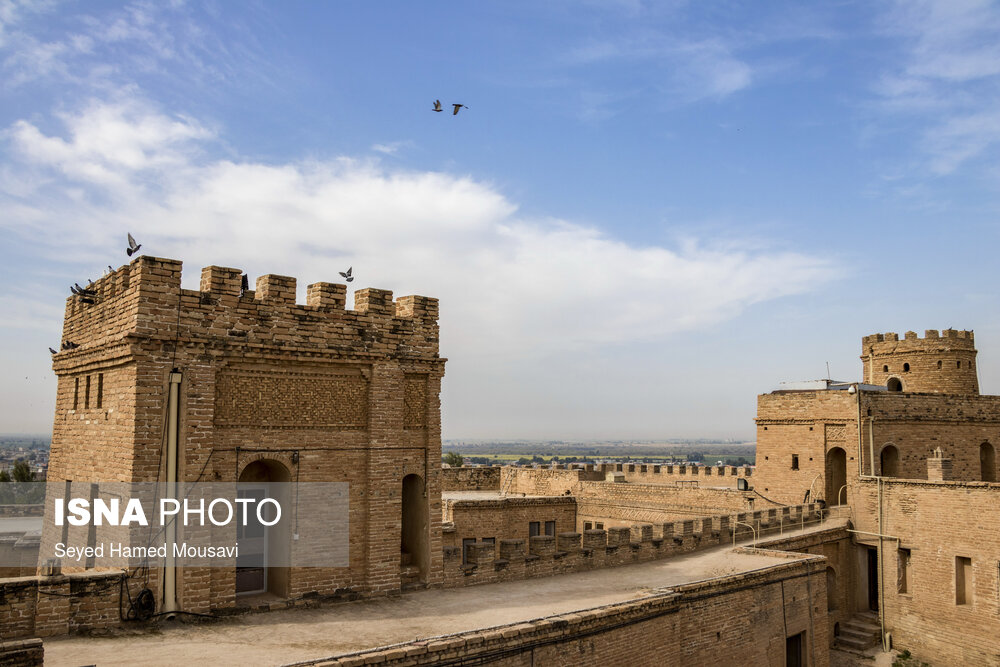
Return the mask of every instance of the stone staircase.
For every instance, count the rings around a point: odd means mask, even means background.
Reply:
[[[840,632],[835,641],[835,647],[858,652],[864,652],[878,644],[880,639],[880,629],[877,612],[858,612],[850,619],[840,625]]]

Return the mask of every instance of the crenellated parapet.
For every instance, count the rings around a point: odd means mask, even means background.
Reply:
[[[864,383],[887,386],[890,391],[960,394],[979,394],[976,364],[976,352],[973,330],[941,330],[926,330],[923,337],[911,330],[901,336],[894,332],[872,334],[862,338],[862,358],[864,364]]]
[[[683,520],[652,525],[648,523],[579,532],[565,532],[554,535],[536,535],[527,539],[500,539],[499,550],[491,544],[480,543],[467,545],[464,557],[460,547],[444,547],[444,586],[453,587],[530,578],[612,567],[672,557],[723,545],[784,533],[823,521],[824,514],[817,503]]]
[[[182,262],[142,255],[90,285],[93,297],[70,296],[66,304],[63,339],[78,346],[55,356],[56,370],[71,360],[84,358],[88,350],[98,346],[123,345],[141,339],[224,349],[228,347],[292,350],[300,354],[335,355],[342,358],[375,359],[438,360],[438,300],[414,295],[394,299],[391,290],[363,288],[354,293],[355,309],[346,309],[347,285],[321,282],[307,286],[305,304],[296,303],[296,278],[272,274],[258,277],[253,289],[242,289],[242,270],[214,265],[202,269],[199,290],[181,289]]]

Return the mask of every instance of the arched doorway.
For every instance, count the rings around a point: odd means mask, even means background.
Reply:
[[[401,585],[405,586],[426,583],[429,566],[428,527],[428,506],[425,489],[424,481],[419,475],[411,474],[404,477],[402,481],[402,494],[400,546],[400,567]]]
[[[988,442],[983,442],[980,446],[980,454],[981,476],[982,481],[993,482],[997,481],[996,461],[995,448]]]
[[[827,452],[825,469],[826,483],[826,501],[828,505],[833,506],[846,502],[846,492],[841,490],[846,483],[846,451],[839,447],[833,447]]]
[[[888,391],[893,392],[902,392],[903,386],[901,380],[898,378],[893,377],[888,379],[887,383],[887,387]]]
[[[289,586],[289,568],[285,565],[276,566],[271,563],[288,563],[290,545],[288,528],[289,522],[283,520],[272,526],[266,526],[258,522],[255,508],[247,512],[247,525],[243,526],[241,521],[237,521],[237,539],[240,547],[236,570],[236,591],[237,595],[268,593],[287,598]],[[287,482],[291,479],[288,469],[279,461],[263,459],[248,464],[240,474],[237,494],[237,498],[253,498],[255,502],[250,506],[256,508],[257,502],[266,497],[274,498],[284,507],[289,507]]]
[[[897,477],[899,473],[899,451],[895,446],[890,444],[885,446],[881,451],[880,457],[881,469],[881,476],[886,477]]]

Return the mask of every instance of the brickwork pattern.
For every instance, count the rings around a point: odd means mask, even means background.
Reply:
[[[366,428],[368,420],[368,382],[359,374],[322,374],[298,372],[292,367],[265,373],[234,370],[220,372],[216,382],[215,427],[240,426],[300,428],[321,427],[344,428]]]
[[[973,331],[942,330],[927,330],[922,339],[913,331],[907,332],[901,340],[897,333],[872,334],[862,339],[862,359],[864,363],[864,382],[869,384],[886,385],[892,379],[899,380],[903,392],[916,392],[962,394],[979,394],[979,389]]]
[[[163,476],[168,377],[173,370],[180,372],[179,477],[185,481],[235,481],[252,460],[271,459],[297,481],[344,481],[350,484],[350,556],[347,568],[302,568],[284,576],[277,594],[289,597],[308,594],[347,597],[386,594],[400,589],[401,480],[415,474],[425,483],[428,563],[421,577],[427,585],[440,585],[442,556],[440,488],[440,387],[445,361],[438,355],[438,301],[416,295],[394,299],[390,290],[357,289],[354,310],[345,310],[346,286],[320,282],[308,287],[306,305],[295,304],[295,278],[273,275],[258,277],[255,290],[240,291],[241,270],[213,266],[202,270],[200,290],[181,289],[181,262],[143,256],[96,282],[93,305],[71,296],[66,305],[63,338],[80,346],[53,356],[58,388],[49,481],[151,481]],[[229,570],[186,568],[180,575],[180,600],[183,610],[204,613],[235,606],[235,573]],[[102,405],[95,405],[95,385],[103,373]],[[86,402],[87,377],[91,385],[90,403]],[[154,570],[151,590],[159,591]]]
[[[656,667],[701,664],[743,664],[784,666],[786,637],[804,632],[807,664],[817,667],[829,665],[823,560],[803,556],[761,571],[680,586],[632,601],[527,622],[438,637],[309,663],[326,667],[358,667],[366,665],[484,664],[506,667],[551,666],[555,667],[600,666],[616,664]],[[734,614],[733,609],[753,609],[755,613]]]
[[[856,481],[856,515],[858,530],[886,535],[900,539],[883,539],[882,575],[886,623],[897,647],[909,650],[917,659],[936,665],[1000,664],[1000,651],[996,639],[1000,631],[1000,573],[996,539],[1000,532],[1000,485],[977,482],[937,482],[910,480],[883,480],[881,510],[878,503],[878,482],[871,480]],[[971,558],[972,579],[968,604],[956,604],[956,557]],[[898,591],[899,578],[897,548],[910,549],[911,555],[906,594]],[[858,536],[863,545],[876,547],[879,541],[871,536]]]

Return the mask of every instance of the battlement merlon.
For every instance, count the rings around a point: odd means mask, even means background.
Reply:
[[[242,270],[214,265],[202,269],[199,290],[181,289],[181,261],[142,255],[90,285],[96,296],[89,300],[74,296],[67,300],[62,338],[81,347],[55,355],[57,363],[93,347],[108,344],[128,337],[267,346],[316,348],[344,356],[373,357],[395,357],[438,360],[438,300],[421,296],[403,296],[394,301],[392,291],[369,288],[355,291],[355,310],[346,310],[347,285],[332,283],[317,283],[307,286],[305,305],[295,303],[296,278],[271,274],[258,277],[254,290],[241,290]]]
[[[898,333],[892,332],[873,334],[864,336],[862,340],[862,355],[868,355],[871,351],[877,354],[904,351],[917,351],[921,350],[936,351],[947,349],[974,349],[974,332],[970,330],[947,329],[942,331],[934,330],[926,330],[922,339],[915,331],[907,331],[901,338]]]

